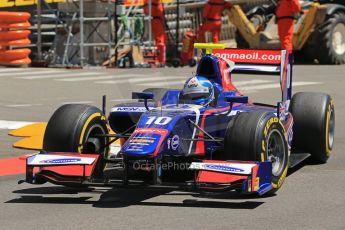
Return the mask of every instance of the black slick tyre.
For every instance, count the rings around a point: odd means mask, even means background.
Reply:
[[[228,160],[257,161],[272,161],[272,185],[273,189],[271,193],[277,191],[282,185],[286,177],[288,166],[288,147],[284,128],[278,117],[276,117],[273,113],[263,112],[253,112],[249,113],[241,113],[233,117],[229,123],[225,134],[223,159]]]
[[[78,104],[66,104],[57,109],[49,120],[44,136],[43,145],[43,149],[48,152],[57,152],[80,153],[99,154],[103,157],[107,157],[109,148],[106,146],[108,142],[108,138],[101,137],[97,137],[97,135],[109,134],[106,119],[100,110],[94,106]],[[101,173],[105,165],[100,163],[95,171]]]
[[[335,118],[335,112],[333,100],[329,95],[321,93],[307,92],[300,92],[293,96],[290,106],[290,112],[292,113],[294,121],[293,131],[292,150],[294,152],[305,152],[311,154],[311,160],[315,163],[326,163],[330,156],[333,146],[334,140]]]
[[[99,140],[99,146],[90,146],[93,144],[87,143],[90,141],[96,143],[97,141],[92,139],[98,134],[109,134],[105,117],[99,109],[93,106],[78,104],[66,104],[57,109],[49,120],[45,133],[43,143],[43,150],[50,152],[55,151],[53,152],[98,153],[98,151],[103,149],[102,155],[108,149],[104,149],[107,140],[104,138],[98,138],[103,140]]]

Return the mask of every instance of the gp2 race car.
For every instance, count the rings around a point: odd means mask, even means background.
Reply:
[[[80,186],[100,184],[116,186],[136,184],[147,186],[174,186],[181,189],[190,188],[218,191],[236,190],[244,194],[253,193],[260,195],[277,191],[283,184],[289,167],[293,167],[309,157],[313,162],[325,163],[330,156],[334,140],[335,114],[332,98],[328,94],[307,92],[297,93],[292,98],[292,56],[285,51],[224,49],[222,44],[203,44],[197,43],[194,47],[203,49],[206,53],[199,62],[195,76],[187,81],[183,89],[150,89],[133,93],[133,97],[137,102],[122,104],[113,107],[108,118],[105,117],[105,101],[103,105],[103,111],[93,106],[78,104],[62,105],[49,120],[44,136],[43,151],[27,158],[26,169],[26,182],[34,184],[50,183],[68,186]],[[233,72],[262,72],[279,75],[281,84],[282,100],[275,105],[256,103],[240,93],[232,83],[231,76]],[[111,142],[121,141],[121,149],[117,152],[109,154]],[[209,93],[212,88],[211,100],[206,103],[202,92]],[[197,93],[197,97],[190,97],[189,90],[193,93]],[[116,176],[110,173],[116,171]]]

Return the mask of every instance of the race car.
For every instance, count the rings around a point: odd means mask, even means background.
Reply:
[[[322,93],[301,92],[292,96],[292,56],[285,51],[225,49],[224,45],[195,43],[195,48],[203,49],[205,53],[199,61],[195,76],[189,78],[182,89],[147,89],[142,92],[134,92],[133,97],[137,102],[115,105],[106,119],[104,102],[102,110],[90,105],[72,104],[62,106],[53,114],[48,123],[43,140],[43,151],[27,158],[26,182],[34,184],[50,183],[68,186],[81,186],[97,184],[122,185],[140,184],[146,186],[172,186],[219,191],[235,190],[244,194],[253,193],[257,194],[274,193],[283,185],[289,167],[293,167],[307,158],[314,162],[325,163],[330,156],[334,140],[335,115],[333,100],[329,95]],[[255,72],[264,72],[280,76],[282,100],[273,105],[257,103],[240,92],[232,83],[231,74],[237,72],[242,73]],[[120,140],[122,146],[118,151],[110,153],[110,144]],[[116,177],[108,176],[111,170],[118,172]]]

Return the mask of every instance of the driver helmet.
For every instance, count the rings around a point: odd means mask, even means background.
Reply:
[[[206,106],[210,104],[213,101],[214,97],[214,88],[212,83],[206,78],[202,76],[194,76],[196,77],[189,78],[184,85],[184,87],[180,95],[180,100],[186,101],[191,103],[194,104]]]

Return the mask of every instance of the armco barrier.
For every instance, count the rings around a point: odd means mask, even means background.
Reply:
[[[0,65],[24,65],[32,63],[29,57],[30,49],[24,48],[15,48],[18,46],[23,46],[28,45],[31,43],[28,37],[31,31],[27,29],[31,26],[28,20],[31,15],[25,12],[0,12]]]

